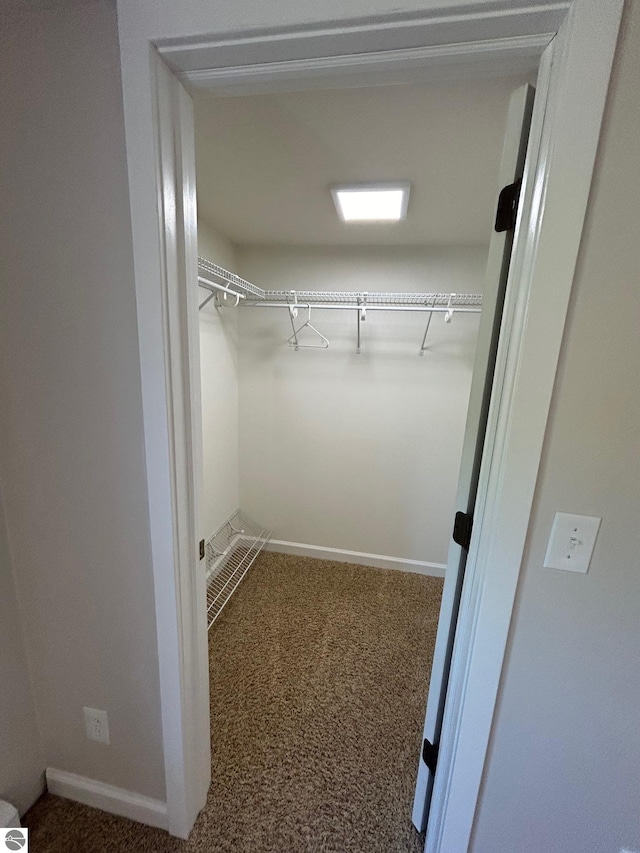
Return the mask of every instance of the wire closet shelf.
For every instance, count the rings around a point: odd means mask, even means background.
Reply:
[[[311,304],[315,306],[332,306],[345,308],[380,307],[411,308],[424,311],[446,311],[452,308],[478,311],[482,305],[482,295],[471,293],[437,293],[415,292],[406,293],[388,292],[287,290],[265,290],[203,257],[198,257],[198,285],[210,291],[210,295],[200,307],[217,294],[236,297],[236,307],[242,299],[246,307],[305,307]]]
[[[232,305],[236,308],[242,300],[243,307],[283,308],[288,309],[293,333],[286,343],[295,349],[327,349],[330,341],[311,322],[311,309],[356,311],[357,325],[356,353],[361,353],[361,324],[366,320],[367,312],[387,311],[392,312],[421,312],[427,315],[426,326],[418,354],[422,357],[427,350],[426,343],[433,314],[444,314],[445,323],[450,323],[454,313],[480,313],[482,309],[482,295],[474,293],[378,292],[352,291],[264,290],[200,256],[198,262],[198,285],[210,291],[199,307],[203,308],[213,298],[217,308]],[[293,322],[298,316],[299,309],[306,309],[308,313],[306,322],[297,328]],[[298,335],[306,330],[313,334],[315,343],[301,343]],[[232,303],[228,300],[230,296],[236,300]]]
[[[415,306],[427,311],[433,308],[448,308],[452,306],[458,308],[469,307],[480,308],[482,304],[482,294],[426,293],[422,292],[400,293],[391,292],[301,291],[270,290],[264,292],[259,304],[253,300],[247,301],[246,306],[260,305],[264,306],[275,303],[283,303],[287,306],[292,305],[305,306],[310,303],[314,305],[333,305],[356,308],[365,306]]]
[[[268,541],[272,532],[258,525],[238,510],[216,531],[206,544],[205,552],[207,600],[207,622],[210,629]]]
[[[209,295],[198,305],[201,310],[213,297],[221,297],[225,299],[230,296],[235,298],[235,305],[250,296],[255,300],[261,300],[264,296],[264,290],[248,281],[218,265],[198,256],[198,286],[209,291]]]
[[[288,308],[293,333],[286,343],[297,351],[301,349],[328,349],[329,341],[311,322],[311,310],[339,310],[356,311],[356,355],[362,352],[362,323],[366,320],[367,312],[418,312],[426,315],[426,325],[418,353],[422,357],[427,350],[427,339],[433,314],[443,314],[446,323],[450,323],[455,313],[466,314],[480,313],[482,309],[482,295],[470,293],[432,293],[416,292],[404,293],[384,292],[310,291],[265,291],[261,301],[245,301],[245,307]],[[308,311],[307,321],[297,329],[294,324],[300,308]],[[313,333],[315,343],[301,343],[298,336],[306,329]]]

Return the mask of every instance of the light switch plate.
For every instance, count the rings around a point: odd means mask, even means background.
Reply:
[[[576,572],[587,573],[601,521],[601,517],[593,517],[556,512],[544,561],[544,567]]]

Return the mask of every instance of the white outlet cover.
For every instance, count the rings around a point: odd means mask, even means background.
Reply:
[[[544,562],[543,567],[583,573],[587,572],[595,544],[596,539],[601,522],[601,518],[557,512],[552,527]]]
[[[83,709],[85,725],[87,739],[106,744],[110,743],[107,711],[85,707]]]

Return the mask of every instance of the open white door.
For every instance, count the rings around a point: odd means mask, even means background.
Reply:
[[[520,184],[523,172],[534,97],[534,88],[527,85],[515,90],[510,100],[500,170],[500,188],[495,225],[490,243],[483,306],[477,344],[456,500],[456,540],[452,539],[448,552],[447,567],[432,668],[412,818],[417,830],[424,831],[427,822],[448,681],[450,663],[477,490],[503,307],[513,239],[513,234]]]

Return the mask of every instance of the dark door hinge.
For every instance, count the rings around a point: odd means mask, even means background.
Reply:
[[[453,538],[455,542],[468,551],[470,543],[473,523],[473,517],[469,514],[462,512],[457,512],[455,518],[453,532]]]
[[[433,774],[435,774],[438,754],[438,746],[432,744],[429,740],[425,739],[423,743],[422,756],[424,762],[431,772]]]
[[[504,187],[501,191],[499,195],[497,206],[495,222],[495,231],[499,233],[510,230],[515,228],[518,204],[521,186],[521,181],[519,178],[517,181]]]
[[[200,560],[204,559],[205,555],[205,541],[203,538],[199,543],[199,558]]]

